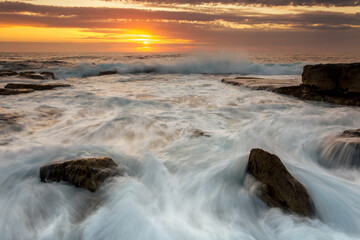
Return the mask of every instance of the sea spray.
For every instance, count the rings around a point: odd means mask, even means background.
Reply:
[[[169,61],[163,61],[153,60],[144,62],[120,63],[122,62],[112,63],[93,64],[87,63],[82,63],[74,67],[68,68],[49,69],[55,72],[55,73],[58,78],[99,76],[100,72],[111,71],[116,71],[120,74],[203,74],[234,74],[247,75],[251,74],[262,75],[293,75],[300,74],[305,63],[278,63],[266,64],[250,62],[243,57],[239,57],[227,55],[221,55],[216,57],[212,55],[201,55],[199,56],[190,56],[183,58],[176,58]]]

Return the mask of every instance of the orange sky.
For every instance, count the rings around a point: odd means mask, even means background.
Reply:
[[[177,52],[210,49],[237,49],[249,51],[289,51],[293,52],[316,51],[360,51],[359,43],[360,37],[360,12],[359,1],[351,0],[308,0],[303,1],[271,0],[226,0],[222,1],[202,0],[171,0],[164,2],[160,0],[111,1],[93,0],[66,1],[44,0],[32,1],[0,1],[0,51],[75,51],[164,52]],[[258,3],[267,2],[266,6]]]

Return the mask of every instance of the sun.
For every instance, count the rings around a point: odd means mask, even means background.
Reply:
[[[149,43],[149,41],[148,40],[144,40],[143,43],[144,45],[148,45]]]

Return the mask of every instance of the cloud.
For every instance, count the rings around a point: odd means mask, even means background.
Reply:
[[[360,0],[222,0],[218,1],[214,0],[133,0],[133,2],[150,3],[173,4],[192,4],[192,5],[208,3],[221,4],[225,4],[248,5],[253,5],[274,6],[316,6],[314,5],[323,6],[360,6]],[[110,0],[105,0],[108,1]]]
[[[66,7],[30,4],[21,2],[11,2],[0,2],[0,25],[38,26],[60,28],[81,28],[89,39],[97,39],[101,41],[102,37],[108,40],[115,39],[114,34],[121,34],[124,29],[138,29],[149,30],[153,35],[164,36],[173,39],[188,39],[193,40],[191,44],[195,44],[207,46],[215,46],[238,47],[264,49],[273,47],[291,49],[299,49],[299,46],[310,49],[330,48],[335,49],[353,49],[360,50],[357,43],[360,38],[360,13],[354,14],[330,11],[307,11],[277,14],[262,13],[258,11],[251,12],[248,8],[240,8],[230,12],[223,12],[216,8],[212,11],[205,12],[193,12],[197,9],[174,11],[170,8],[166,10],[154,10],[123,8],[87,7]]]
[[[141,22],[148,27],[151,25],[165,25],[169,24],[174,25],[178,24],[204,28],[215,28],[220,24],[222,28],[241,28],[242,25],[251,26],[255,29],[265,25],[271,26],[274,28],[288,26],[295,28],[324,29],[347,29],[353,27],[360,27],[360,14],[349,14],[337,12],[327,12],[321,11],[303,12],[287,14],[263,14],[239,10],[232,13],[218,13],[217,11],[205,13],[182,11],[159,11],[139,9],[123,8],[66,7],[41,5],[37,5],[19,2],[0,2],[0,22],[10,24],[55,27],[99,28],[128,28]]]

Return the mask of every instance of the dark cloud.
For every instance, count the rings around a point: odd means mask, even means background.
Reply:
[[[334,49],[347,51],[353,49],[359,52],[360,26],[360,14],[351,14],[321,11],[313,12],[299,12],[295,14],[263,14],[241,10],[231,13],[220,13],[216,11],[204,13],[181,11],[157,11],[123,8],[64,7],[40,5],[18,2],[0,2],[0,25],[17,25],[74,28],[81,28],[90,33],[103,33],[107,41],[115,40],[112,34],[121,33],[121,29],[145,29],[156,35],[168,36],[172,38],[193,40],[192,46],[196,44],[207,46],[241,47],[251,49],[297,49],[301,48],[315,49]],[[287,29],[256,29],[246,30],[222,26],[223,22],[230,24],[239,24],[258,25],[265,24],[287,26]],[[90,34],[89,38],[94,38]]]
[[[150,3],[173,4],[195,4],[212,3],[217,4],[215,3],[227,4],[248,5],[252,5],[275,6],[290,6],[288,5],[297,6],[313,6],[317,5],[322,6],[360,6],[360,0],[222,0],[218,1],[214,0],[133,0],[133,2]]]
[[[206,27],[211,28],[211,24],[206,25],[207,22],[222,21],[234,24],[258,25],[263,24],[292,25],[294,28],[315,29],[348,29],[352,27],[360,27],[360,14],[349,14],[337,12],[326,12],[322,11],[312,12],[302,12],[295,14],[263,14],[237,11],[236,13],[219,13],[215,12],[203,13],[180,11],[156,11],[136,9],[120,8],[104,8],[82,7],[65,7],[37,5],[19,2],[0,2],[0,22],[3,24],[9,24],[56,27],[100,28],[119,28],[123,27],[128,28],[132,27],[131,24],[136,24],[141,22],[149,27],[155,22],[162,23],[166,22],[174,24],[181,21],[183,26],[187,24],[196,27]]]

